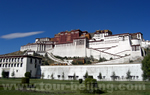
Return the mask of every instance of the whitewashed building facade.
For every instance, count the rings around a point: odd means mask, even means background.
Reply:
[[[17,56],[19,55],[15,56],[17,55],[12,56],[8,56],[4,55],[5,56],[0,56],[0,77],[2,77],[2,71],[4,71],[6,75],[6,77],[15,77],[20,78],[25,76],[23,75],[27,72],[30,72],[31,73],[31,77],[40,77],[40,72],[39,74],[41,62],[42,60],[41,58],[27,55],[21,55]],[[14,75],[11,74],[14,73]]]
[[[69,63],[67,64],[71,66],[41,66],[41,73],[43,73],[45,79],[51,79],[51,75],[53,74],[55,79],[61,79],[62,74],[64,71],[65,75],[65,79],[72,79],[73,74],[76,74],[77,78],[81,78],[84,79],[84,75],[88,70],[89,75],[93,75],[94,78],[98,79],[98,74],[102,72],[103,78],[103,80],[111,80],[112,71],[113,72],[115,72],[118,78],[116,79],[122,81],[126,81],[126,74],[128,70],[131,71],[131,75],[133,80],[136,81],[140,81],[142,80],[142,76],[141,63],[139,63],[133,64],[129,62],[140,59],[141,60],[146,55],[144,49],[150,46],[150,42],[149,41],[145,41],[143,37],[143,34],[139,32],[135,33],[129,33],[117,34],[113,35],[111,31],[107,30],[97,30],[97,31],[93,33],[89,33],[86,31],[82,31],[78,29],[79,30],[74,30],[57,33],[54,38],[37,38],[34,43],[25,45],[21,47],[20,51],[29,50],[34,51],[42,55],[46,53],[48,54],[48,57],[55,61],[59,63]],[[55,54],[56,56],[67,57],[89,57],[93,56],[96,59],[103,58],[103,57],[107,59],[107,61],[103,62],[96,63],[95,65],[71,65],[71,61],[69,62],[66,60],[62,60],[55,58]]]
[[[129,60],[135,60],[139,58],[142,58],[145,54],[144,48],[147,48],[150,44],[149,42],[144,40],[143,38],[143,34],[139,32],[137,33],[129,33],[117,34],[113,35],[111,31],[107,30],[98,30],[94,33],[89,33],[86,31],[77,30],[73,30],[71,31],[67,31],[56,34],[54,38],[36,38],[35,43],[33,43],[22,46],[21,47],[20,51],[26,51],[24,50],[34,51],[42,55],[45,55],[45,53],[51,54],[63,57],[89,57],[93,56],[96,60],[97,59],[105,57],[108,60],[112,59],[115,60],[121,59],[126,57]]]

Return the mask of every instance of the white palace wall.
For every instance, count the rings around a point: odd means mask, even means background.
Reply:
[[[67,77],[69,76],[73,76],[75,72],[76,77],[77,75],[79,80],[79,78],[84,79],[84,77],[82,76],[84,76],[87,71],[89,73],[87,74],[94,76],[92,77],[98,80],[99,80],[97,76],[99,76],[99,73],[101,73],[104,78],[102,80],[110,81],[112,80],[110,76],[112,75],[112,72],[115,72],[116,76],[118,76],[121,78],[117,80],[123,81],[124,80],[125,82],[126,78],[126,74],[129,69],[131,73],[131,76],[135,76],[134,81],[142,81],[142,75],[141,64],[118,64],[120,65],[116,64],[118,65],[86,65],[70,66],[41,66],[41,73],[44,73],[44,79],[51,79],[51,74],[55,75],[54,76],[54,79],[63,79],[61,78],[62,77],[58,78],[58,75],[62,76],[63,71],[65,76],[64,80],[65,79],[66,80],[71,79]]]
[[[55,55],[65,57],[65,56],[68,57],[75,57],[73,56],[80,57],[85,57],[85,52],[86,48],[85,50],[85,45],[76,45],[72,43],[68,44],[63,44],[55,45],[55,47],[52,53]]]
[[[56,44],[52,52],[54,56],[55,55],[63,57],[66,57],[64,56],[69,57],[85,57],[86,55],[86,40],[87,42],[86,38],[81,38],[83,39],[74,39],[72,43],[60,44]]]
[[[30,50],[33,51],[37,51],[37,49],[38,45],[24,45],[26,46],[21,46],[20,51]]]
[[[105,57],[107,59],[114,58],[112,59],[119,58],[121,57],[119,56],[123,56],[128,55],[132,53],[132,51],[129,39],[125,38],[127,39],[123,40],[123,41],[118,39],[114,40],[108,40],[100,42],[90,42],[89,45],[89,49],[87,49],[87,56],[90,57],[92,55],[94,58],[99,59],[101,57]]]

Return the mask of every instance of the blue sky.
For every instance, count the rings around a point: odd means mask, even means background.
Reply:
[[[20,46],[25,45],[28,43],[33,43],[35,40],[35,38],[48,37],[52,38],[56,34],[62,31],[75,29],[79,29],[83,31],[86,30],[89,32],[94,32],[99,29],[104,30],[102,29],[107,29],[112,30],[113,34],[128,33],[142,32],[145,40],[150,40],[149,35],[150,25],[149,27],[150,17],[150,0],[1,0],[0,3],[0,54],[4,54],[20,50]]]

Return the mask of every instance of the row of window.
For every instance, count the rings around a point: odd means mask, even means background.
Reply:
[[[103,37],[108,34],[95,34],[94,37]]]
[[[23,62],[23,58],[5,58],[7,59],[3,58],[5,59],[0,59],[0,62]]]
[[[5,63],[7,64],[0,64],[0,67],[22,67],[23,65],[23,63],[17,63],[11,64]]]
[[[139,51],[139,49],[140,51],[139,46],[132,46],[132,51]]]
[[[73,46],[73,44],[63,44],[59,45],[55,45],[58,47],[67,46]]]
[[[105,37],[105,39],[118,39],[120,37],[116,36],[112,36],[108,37]]]

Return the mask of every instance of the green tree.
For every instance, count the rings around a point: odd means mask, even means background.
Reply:
[[[1,74],[3,79],[4,77],[5,79],[6,75],[4,69]]]
[[[51,79],[54,79],[54,74],[52,72],[51,77]]]
[[[26,72],[25,74],[25,78],[26,77],[30,78],[31,77],[31,73],[30,72]]]
[[[45,60],[44,63],[44,65],[49,65],[48,61]]]
[[[131,73],[129,69],[126,74],[127,74],[127,75],[126,79],[130,79]]]
[[[76,74],[74,72],[73,79],[76,80]]]
[[[44,73],[41,74],[42,80],[44,77]]]
[[[113,80],[114,82],[116,78],[115,79],[116,75],[115,72],[112,72],[112,76],[111,76]]]
[[[11,74],[12,78],[13,77],[15,76],[15,72],[13,71]]]
[[[99,61],[100,62],[107,61],[107,59],[103,57],[102,59],[100,56]]]
[[[90,57],[92,61],[94,61],[94,57],[91,55]]]
[[[142,62],[142,67],[143,73],[142,77],[143,75],[143,80],[144,80],[148,79],[150,82],[150,54],[149,54],[145,56]]]
[[[102,79],[102,75],[103,74],[99,73],[99,79]]]
[[[46,52],[45,54],[45,58],[48,58],[48,56]]]
[[[63,81],[65,77],[64,72],[63,71],[62,76]]]
[[[86,78],[88,78],[88,72],[86,70],[85,77]]]

